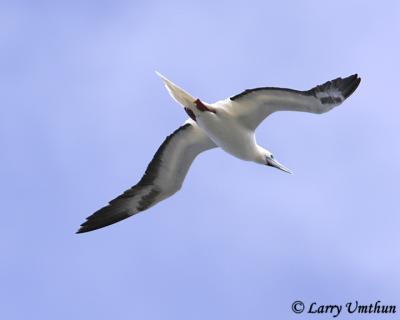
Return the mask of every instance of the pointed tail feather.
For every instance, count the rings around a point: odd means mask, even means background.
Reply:
[[[165,86],[168,91],[173,99],[184,107],[188,107],[193,106],[196,99],[184,90],[162,75],[159,72],[155,71],[157,75],[161,78],[164,83]]]

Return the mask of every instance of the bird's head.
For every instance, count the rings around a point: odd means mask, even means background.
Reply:
[[[269,166],[274,167],[288,173],[292,173],[288,168],[278,162],[270,151],[258,146],[259,151],[257,157],[256,162]]]

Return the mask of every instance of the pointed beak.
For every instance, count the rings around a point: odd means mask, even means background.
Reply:
[[[274,159],[268,158],[267,159],[267,165],[270,166],[274,167],[290,174],[292,174],[292,173],[288,168],[284,166]]]

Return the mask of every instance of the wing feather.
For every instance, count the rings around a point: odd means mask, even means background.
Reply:
[[[172,195],[180,189],[191,164],[197,155],[216,146],[193,121],[189,120],[188,122],[176,130],[166,138],[153,157],[140,181],[135,185],[116,198],[110,201],[108,205],[102,208],[87,218],[76,233],[82,233],[92,231],[104,227],[122,220],[147,209],[166,198]]]
[[[268,116],[272,113],[278,111],[295,111],[315,113],[324,113],[339,105],[356,90],[361,80],[356,73],[354,75],[344,78],[338,78],[317,86],[307,91],[303,91],[284,88],[264,87],[252,89],[248,89],[241,93],[231,97],[226,102],[231,112],[248,128],[254,130]]]

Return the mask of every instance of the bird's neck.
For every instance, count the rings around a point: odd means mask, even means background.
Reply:
[[[265,158],[266,156],[266,150],[262,147],[258,145],[256,145],[256,151],[254,156],[255,156],[254,162],[261,164],[265,164],[266,160]]]

